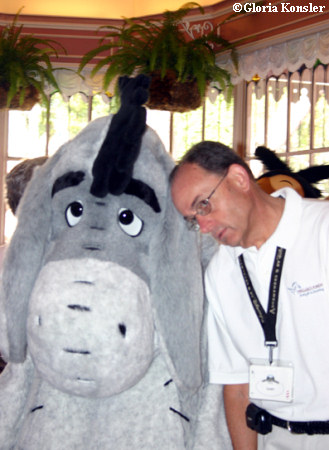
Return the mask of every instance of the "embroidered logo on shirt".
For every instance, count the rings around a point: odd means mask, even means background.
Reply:
[[[319,283],[311,286],[306,287],[302,287],[298,282],[293,282],[291,287],[287,289],[294,295],[296,295],[300,297],[306,297],[322,291],[324,291],[323,283]]]

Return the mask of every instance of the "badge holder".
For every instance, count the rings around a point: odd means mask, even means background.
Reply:
[[[292,363],[277,360],[273,360],[270,351],[270,360],[258,359],[254,359],[250,361],[249,372],[249,398],[257,400],[269,400],[283,402],[293,402],[293,368]]]

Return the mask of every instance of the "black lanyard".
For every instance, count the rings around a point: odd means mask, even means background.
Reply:
[[[265,340],[265,344],[269,349],[269,359],[271,364],[273,360],[272,356],[273,352],[273,348],[277,346],[276,329],[276,324],[278,307],[280,282],[284,259],[286,250],[277,246],[275,258],[272,270],[269,292],[269,298],[267,312],[263,308],[254,289],[245,264],[242,253],[239,257],[239,261],[241,270],[252,305],[263,329]]]

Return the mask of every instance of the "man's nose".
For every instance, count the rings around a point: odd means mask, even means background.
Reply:
[[[198,224],[199,224],[199,229],[201,233],[206,233],[204,234],[211,232],[213,225],[213,221],[209,213],[208,215],[202,216],[203,215],[198,215],[196,216]]]

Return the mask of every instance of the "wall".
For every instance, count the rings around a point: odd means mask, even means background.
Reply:
[[[146,15],[155,14],[166,9],[173,10],[180,7],[184,2],[181,0],[157,0],[156,2],[152,0],[126,0],[122,2],[115,0],[95,0],[91,1],[85,0],[49,0],[45,1],[39,0],[28,0],[24,6],[24,13],[28,15],[43,15],[71,17],[100,18],[106,18],[119,19],[123,17],[140,17]],[[2,7],[2,12],[8,14],[14,14],[22,7],[22,0],[11,0],[6,2]],[[199,0],[198,3],[204,6],[209,5],[209,0]]]
[[[214,5],[205,7],[205,14],[201,15],[197,9],[188,15],[188,21],[181,25],[185,27],[186,33],[193,37],[208,31],[212,27],[225,21],[220,28],[221,35],[230,41],[238,44],[241,52],[247,51],[256,45],[264,46],[268,42],[287,40],[299,34],[306,34],[311,33],[320,28],[328,27],[329,21],[329,5],[323,12],[315,11],[315,7],[327,4],[327,0],[318,0],[311,2],[304,0],[294,0],[290,2],[275,1],[263,2],[263,12],[249,12],[243,15],[232,17],[234,0],[225,0]],[[54,39],[61,43],[67,50],[67,55],[61,55],[58,63],[62,65],[75,65],[79,63],[82,55],[96,46],[103,32],[97,32],[100,26],[108,24],[119,25],[123,22],[119,19],[80,18],[52,16],[48,15],[26,15],[22,14],[19,22],[24,24],[24,31],[41,37]],[[282,12],[283,5],[287,7],[294,8],[301,6],[308,8],[308,12]],[[13,16],[9,14],[0,14],[0,25],[11,21]],[[161,15],[155,15],[151,17],[161,19]],[[251,3],[245,3],[247,9]],[[314,10],[309,9],[312,4]]]

